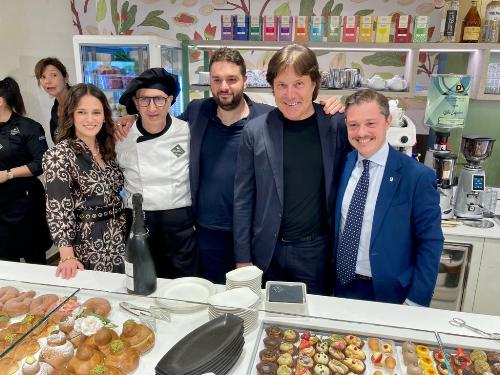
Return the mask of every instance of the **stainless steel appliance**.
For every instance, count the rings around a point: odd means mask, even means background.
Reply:
[[[485,173],[480,164],[491,155],[492,150],[495,139],[493,138],[477,136],[462,136],[461,151],[466,159],[467,163],[463,168],[459,178],[455,206],[455,215],[458,217],[476,219],[482,218],[484,210],[480,200],[479,193],[485,191]]]
[[[466,244],[446,242],[441,257],[439,271],[433,297],[430,306],[434,308],[438,308],[442,309],[460,311],[461,309],[464,292],[466,285],[470,258],[472,249],[472,245]]]
[[[452,203],[453,197],[453,186],[457,186],[457,180],[455,174],[455,169],[457,156],[450,151],[433,151],[433,166],[436,173],[438,189],[440,196],[440,202],[441,214],[443,219],[451,219],[454,215]]]

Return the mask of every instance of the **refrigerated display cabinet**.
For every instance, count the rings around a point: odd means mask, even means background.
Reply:
[[[126,114],[125,107],[117,102],[131,80],[149,68],[162,67],[167,71],[178,76],[181,90],[170,112],[175,116],[179,115],[184,109],[184,98],[182,90],[182,77],[183,79],[180,42],[153,36],[119,36],[97,35],[74,35],[73,40],[76,74],[77,82],[91,83],[103,90],[108,98],[115,119]]]

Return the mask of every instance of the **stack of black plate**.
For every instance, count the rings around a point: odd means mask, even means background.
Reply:
[[[182,339],[164,355],[155,368],[157,375],[198,375],[211,372],[217,375],[226,375],[234,365],[241,354],[244,343],[243,333],[244,329],[242,319],[232,314],[225,314],[206,323],[190,333]]]

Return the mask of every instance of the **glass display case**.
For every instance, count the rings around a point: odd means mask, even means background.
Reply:
[[[131,36],[77,35],[73,37],[77,82],[82,82],[95,84],[106,93],[115,118],[126,115],[125,107],[118,103],[120,97],[132,79],[149,68],[162,67],[167,71],[178,76],[181,89],[183,76],[182,69],[180,44],[176,41],[172,41],[152,36]],[[176,102],[171,109],[171,113],[175,116],[179,115],[184,109],[183,91],[178,96]]]
[[[261,374],[265,367],[275,374],[281,365],[297,372],[299,366],[329,375],[352,372],[370,375],[418,374],[433,375],[442,373],[447,361],[454,374],[460,366],[462,373],[481,374],[488,369],[495,374],[500,366],[500,341],[478,335],[464,336],[453,334],[453,325],[445,327],[455,312],[425,310],[425,316],[440,318],[444,327],[439,331],[412,328],[413,316],[419,316],[421,309],[406,307],[408,327],[342,319],[342,310],[349,306],[348,316],[358,316],[361,301],[350,301],[348,305],[341,299],[307,295],[311,315],[275,311],[264,303],[265,294],[258,295],[243,288],[226,289],[221,285],[214,285],[206,280],[192,277],[169,280],[159,279],[157,291],[151,297],[125,294],[123,275],[101,274],[109,281],[103,284],[100,273],[88,273],[78,288],[4,280],[0,280],[0,287],[14,287],[21,293],[33,292],[32,299],[44,295],[56,295],[57,303],[31,325],[27,326],[27,319],[31,314],[21,313],[0,326],[0,373],[21,375],[23,366],[53,366],[59,370],[69,368],[68,373],[75,373],[75,366],[87,366],[96,373],[108,374],[102,366],[123,365],[122,373],[147,374],[186,374],[185,370],[192,369],[197,374],[212,372],[216,374]],[[399,307],[377,303],[370,315],[375,319],[378,311],[390,322],[391,311]],[[51,353],[65,347],[65,359],[60,362],[52,362]],[[495,321],[493,317],[481,317],[480,328],[486,330]],[[96,358],[97,364],[80,363],[89,353]],[[117,362],[115,354],[128,349],[127,359]],[[474,314],[461,314],[469,321],[474,322]],[[327,314],[315,316],[325,306]],[[18,335],[11,342],[6,343],[14,334]],[[103,290],[110,287],[112,292]]]

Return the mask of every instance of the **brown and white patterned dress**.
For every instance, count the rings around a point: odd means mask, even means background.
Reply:
[[[80,260],[86,269],[109,272],[124,272],[125,232],[125,215],[118,215],[109,219],[100,221],[82,222],[79,218],[78,212],[85,210],[95,210],[107,207],[123,208],[123,203],[119,194],[123,186],[123,174],[115,161],[108,161],[102,169],[82,140],[63,140],[44,154],[42,166],[45,173],[46,193],[47,220],[54,243],[57,247],[66,246],[72,246],[76,257]]]

